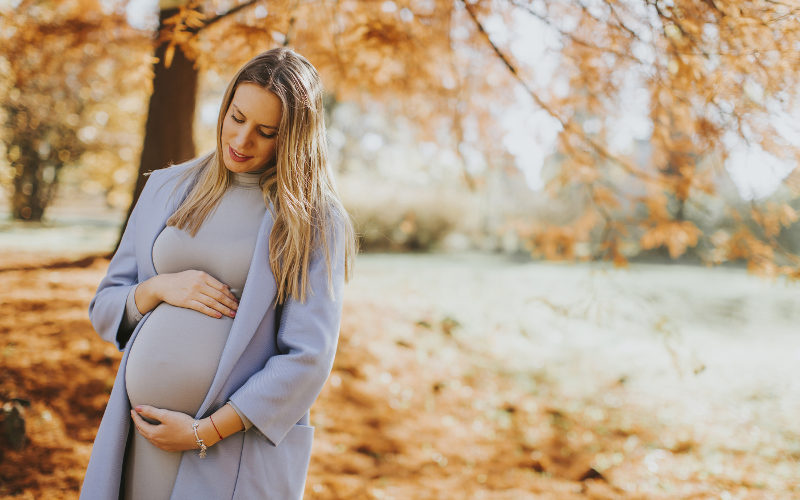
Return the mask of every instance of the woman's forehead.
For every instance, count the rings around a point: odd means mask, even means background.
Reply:
[[[279,124],[282,112],[282,104],[278,96],[272,92],[254,83],[242,83],[237,86],[232,101],[231,105],[248,119],[266,127],[277,128]]]

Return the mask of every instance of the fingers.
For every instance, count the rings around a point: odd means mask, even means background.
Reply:
[[[190,300],[198,307],[191,307],[206,314],[219,318],[223,314],[230,317],[235,317],[235,309],[227,306],[214,297],[208,295],[205,293],[220,293],[204,291],[199,294]],[[232,305],[238,308],[238,305],[234,304]]]
[[[138,432],[155,446],[166,451],[183,451],[195,447],[195,442],[191,428],[192,417],[181,413],[144,405],[131,409],[131,417]],[[157,425],[148,424],[145,418],[157,418],[161,423]]]
[[[216,318],[220,318],[223,314],[232,318],[235,317],[235,310],[228,307],[222,304],[216,300],[204,294],[200,294],[195,298],[190,299],[187,305],[190,308]]]
[[[150,423],[147,419],[155,421],[159,423],[163,422],[165,415],[165,410],[146,405],[139,405],[134,409],[138,416],[142,418],[144,422],[151,426],[158,425],[157,423],[155,424]]]
[[[201,296],[194,299],[203,304],[208,308],[231,317],[235,317],[235,312],[238,308],[238,300],[233,294],[228,286],[207,273],[203,273],[204,285],[199,291]],[[218,318],[222,316],[216,314],[208,314]],[[208,313],[206,308],[202,312]]]
[[[207,305],[218,310],[224,314],[232,316],[238,308],[238,302],[234,299],[232,299],[223,293],[215,289],[209,289],[207,288],[201,291],[205,296],[209,298],[210,302],[203,301]]]
[[[239,303],[236,297],[231,291],[229,286],[220,282],[209,275],[206,283],[214,289],[218,293],[213,296],[230,307],[232,307]]]
[[[135,427],[138,432],[144,437],[149,440],[152,440],[152,435],[155,425],[150,424],[143,419],[136,411],[132,409],[131,412],[131,416]]]
[[[160,448],[165,449],[161,442],[165,431],[168,431],[169,423],[166,421],[168,416],[166,410],[146,405],[140,405],[130,411],[135,426],[141,435]],[[155,420],[155,424],[149,422],[148,420]]]
[[[132,409],[131,414],[134,424],[138,432],[155,446],[165,451],[179,451],[181,450],[163,441],[163,433],[161,428],[164,424],[156,425],[149,424],[141,415],[141,414]]]
[[[172,293],[165,297],[165,301],[173,305],[190,308],[212,317],[220,318],[224,315],[234,318],[238,306],[238,300],[227,285],[221,282],[206,272],[198,270],[188,270],[174,275]]]
[[[194,300],[194,299],[189,302],[188,307],[202,313],[215,318],[221,318],[222,314],[221,312],[205,304],[199,300]],[[213,301],[208,301],[210,305]]]

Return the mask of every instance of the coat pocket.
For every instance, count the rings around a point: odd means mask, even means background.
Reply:
[[[260,431],[253,427],[245,433],[239,470],[233,495],[233,500],[272,499],[281,500],[302,499],[311,452],[314,430],[313,426],[295,424],[278,446],[273,445]]]

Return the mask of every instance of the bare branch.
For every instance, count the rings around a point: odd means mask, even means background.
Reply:
[[[624,23],[615,6],[610,2],[606,2],[606,4],[609,8],[612,15],[617,21],[614,26],[617,26],[628,33],[637,40],[642,41],[639,35],[634,30],[630,28]]]
[[[523,9],[528,13],[543,22],[563,36],[570,39],[575,44],[604,53],[611,53],[623,59],[629,59],[639,64],[646,64],[630,53],[624,53],[610,47],[602,47],[577,37],[573,34],[562,29],[555,25],[552,20],[536,12],[528,5],[523,4],[516,0],[511,1],[513,6]]]
[[[611,153],[608,149],[584,133],[578,125],[561,117],[554,109],[545,102],[541,98],[521,76],[516,68],[507,57],[492,40],[482,23],[478,19],[471,6],[466,0],[461,0],[468,14],[476,26],[478,30],[497,56],[517,81],[531,97],[537,105],[560,123],[565,131],[579,137],[599,155],[604,158],[617,164],[631,175],[644,181],[648,181],[657,183],[658,181],[648,174],[638,169],[633,165]]]
[[[187,28],[186,32],[196,34],[221,20],[257,3],[262,0],[250,0],[238,5],[223,13],[219,14],[204,21],[203,25],[197,28]]]

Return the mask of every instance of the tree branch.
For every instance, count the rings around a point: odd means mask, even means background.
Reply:
[[[205,20],[202,26],[195,28],[187,28],[187,32],[194,34],[196,34],[221,20],[238,12],[259,2],[261,0],[249,0],[236,6],[225,12]]]
[[[551,107],[545,102],[541,98],[521,76],[516,68],[505,54],[499,48],[491,38],[483,25],[474,13],[473,8],[466,0],[460,0],[478,30],[497,56],[517,81],[531,97],[537,105],[560,123],[565,132],[574,134],[580,138],[602,157],[617,164],[633,176],[649,182],[658,183],[657,179],[636,168],[623,159],[614,155],[602,145],[587,135],[577,126],[572,122],[564,119]]]
[[[662,24],[666,29],[666,23],[671,22],[699,53],[703,55],[706,59],[710,59],[711,54],[702,47],[702,45],[693,34],[688,31],[675,14],[673,8],[668,8],[669,14],[663,9],[659,5],[657,0],[646,0],[646,4],[653,6],[655,10],[662,22]],[[676,52],[681,52],[672,38],[667,37],[673,47],[675,47]],[[694,51],[689,53],[695,55]]]
[[[629,59],[639,64],[646,64],[631,53],[625,53],[609,47],[602,47],[577,37],[573,34],[562,29],[554,25],[550,19],[536,12],[528,5],[523,4],[516,0],[512,0],[511,4],[526,11],[531,15],[543,22],[563,36],[570,39],[575,44],[604,53],[611,53],[623,59]]]
[[[617,21],[616,26],[630,34],[631,36],[640,41],[642,41],[640,36],[631,28],[626,25],[623,21],[616,8],[612,3],[606,1],[606,4],[609,8],[612,15]]]

